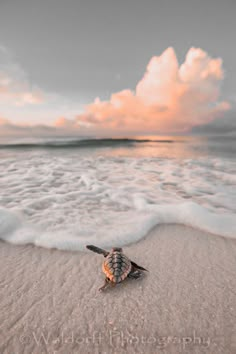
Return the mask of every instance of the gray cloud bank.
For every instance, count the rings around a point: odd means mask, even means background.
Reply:
[[[224,117],[218,118],[213,121],[201,126],[193,127],[192,129],[192,133],[194,134],[215,135],[235,135],[236,137],[236,112],[234,109],[233,111],[225,112]]]

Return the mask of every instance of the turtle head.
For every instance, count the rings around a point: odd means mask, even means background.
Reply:
[[[112,248],[112,252],[123,252],[122,248],[117,247],[113,247],[115,248]]]

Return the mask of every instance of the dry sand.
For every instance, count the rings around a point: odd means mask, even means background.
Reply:
[[[1,242],[1,280],[1,348],[0,353],[15,354],[27,353],[31,354],[54,353],[66,354],[75,353],[115,353],[119,354],[124,353],[187,353],[236,354],[236,241],[211,235],[182,226],[170,225],[157,227],[142,241],[124,248],[127,255],[141,265],[149,269],[149,274],[142,279],[126,281],[118,286],[103,293],[98,293],[98,288],[103,282],[103,275],[101,271],[102,256],[93,253],[69,252],[39,248],[30,245],[24,246],[16,246]]]

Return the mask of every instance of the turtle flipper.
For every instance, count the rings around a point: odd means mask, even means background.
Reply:
[[[98,289],[100,292],[104,290],[111,284],[109,279],[106,277],[105,280],[104,284]]]
[[[128,274],[128,276],[129,278],[138,279],[142,276],[142,272],[140,270],[134,269]]]
[[[94,252],[99,254],[103,254],[105,258],[109,253],[109,252],[93,245],[87,245],[86,248]]]
[[[135,262],[131,261],[132,266],[137,269],[144,271],[148,271],[148,270],[136,264]]]

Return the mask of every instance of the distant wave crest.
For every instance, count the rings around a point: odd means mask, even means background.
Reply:
[[[0,143],[0,149],[4,149],[8,148],[13,149],[17,148],[18,149],[27,149],[42,148],[53,149],[64,148],[62,149],[71,148],[87,148],[91,147],[92,148],[107,147],[124,146],[137,144],[150,143],[172,143],[176,141],[169,139],[141,139],[119,138],[115,139],[111,138],[107,138],[105,139],[86,139],[80,140],[82,139],[70,140],[60,140],[28,142],[18,142]]]

